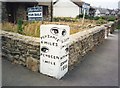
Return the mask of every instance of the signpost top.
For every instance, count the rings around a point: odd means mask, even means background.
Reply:
[[[37,6],[35,7],[30,7],[27,9],[29,13],[30,12],[42,12],[42,6]]]

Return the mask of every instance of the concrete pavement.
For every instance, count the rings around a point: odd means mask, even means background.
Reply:
[[[24,67],[20,65],[12,64],[8,61],[4,59],[2,61],[2,85],[5,86],[117,86],[118,84],[118,31],[115,31],[114,33],[109,36],[109,38],[107,38],[103,44],[96,48],[95,52],[90,52],[82,58],[86,58],[85,59],[81,64],[78,64],[74,70],[70,71],[60,80],[59,80],[46,76],[39,73],[33,72]]]

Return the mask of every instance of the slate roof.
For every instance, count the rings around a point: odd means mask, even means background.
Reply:
[[[120,9],[116,9],[118,10],[115,10],[116,14],[120,14]]]
[[[82,7],[82,6],[84,2],[80,0],[71,0],[72,2],[80,7]]]
[[[113,10],[109,9],[106,9],[109,11],[110,15]]]
[[[90,10],[95,10],[95,8],[91,6],[90,5]]]
[[[115,9],[117,10],[112,9],[114,10],[102,8],[96,8],[96,11],[98,9],[99,10],[101,14],[106,14],[106,12],[109,12],[109,14],[120,14],[120,9]]]
[[[108,10],[104,8],[96,8],[101,12],[99,13],[105,14]]]
[[[81,0],[69,0],[72,2],[77,5],[77,6],[82,7],[83,3],[86,3]],[[55,4],[60,0],[57,0],[53,3]]]

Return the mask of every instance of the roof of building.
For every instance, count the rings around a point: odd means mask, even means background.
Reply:
[[[45,5],[50,6],[51,4],[51,2],[38,2],[38,5]]]
[[[108,10],[104,8],[95,8],[97,9],[101,12],[99,13],[106,14],[104,13],[108,12]]]
[[[115,10],[116,14],[120,14],[120,9],[117,9]]]
[[[89,5],[91,4],[86,3],[81,0],[69,0],[71,1],[78,6],[81,7],[84,3]],[[57,0],[53,3],[55,4],[60,0]]]
[[[91,6],[90,5],[90,10],[95,10],[95,8]]]
[[[81,7],[82,6],[84,2],[81,0],[71,0],[73,3]]]
[[[111,9],[100,8],[96,8],[97,11],[97,9],[101,12],[99,13],[106,14],[106,12],[109,12],[109,14],[120,14],[120,9],[115,9],[117,10]]]

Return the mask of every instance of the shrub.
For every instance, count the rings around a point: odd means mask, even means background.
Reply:
[[[114,16],[109,16],[107,20],[110,21],[115,21],[116,19],[116,17]]]
[[[99,18],[100,17],[88,16],[90,15],[85,15],[85,19],[94,20],[98,20]],[[76,18],[77,19],[83,18],[83,14],[79,14],[81,15],[77,15]]]
[[[116,25],[118,26],[115,28],[120,30],[120,25]]]
[[[80,14],[76,16],[76,19],[82,18],[83,16],[83,14]]]
[[[106,20],[107,20],[107,16],[102,16],[99,18]]]
[[[59,22],[59,18],[58,17],[54,17],[53,19],[55,22]]]
[[[101,18],[97,16],[93,18],[95,19],[93,20],[99,20]]]
[[[94,17],[93,16],[89,16],[89,20],[94,20]]]
[[[117,25],[116,24],[116,29],[119,29],[120,31],[120,20],[119,18]]]
[[[107,22],[103,19],[99,18],[96,23],[96,24],[100,24],[101,25],[106,23]]]
[[[23,29],[22,25],[23,23],[22,19],[19,19],[17,23],[18,31],[17,32],[21,34],[23,34]]]
[[[79,14],[81,15],[77,15],[76,18],[76,19],[83,18],[83,14]],[[90,19],[91,17],[89,15],[85,15],[85,19]]]
[[[56,22],[62,21],[67,22],[76,22],[77,20],[77,19],[69,17],[55,17],[52,19]]]

